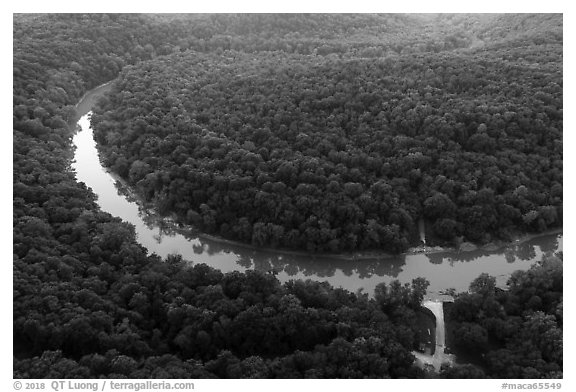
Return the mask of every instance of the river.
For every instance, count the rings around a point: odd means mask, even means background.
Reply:
[[[442,291],[451,288],[461,291],[467,290],[470,282],[484,271],[495,277],[499,286],[504,286],[511,273],[516,270],[527,270],[546,252],[562,251],[563,239],[561,234],[544,235],[527,241],[514,243],[495,251],[478,250],[465,252],[442,252],[430,254],[401,255],[393,257],[377,257],[370,259],[345,259],[332,256],[297,254],[256,249],[209,238],[189,230],[179,230],[168,220],[163,222],[140,207],[134,198],[129,197],[119,184],[117,177],[107,171],[100,163],[89,119],[91,109],[98,95],[109,89],[109,85],[103,85],[88,93],[76,107],[79,128],[73,140],[76,147],[73,168],[79,181],[91,188],[98,198],[97,202],[102,210],[119,217],[135,226],[138,241],[150,251],[164,257],[174,253],[181,254],[185,260],[195,263],[205,263],[224,272],[254,269],[273,272],[282,283],[292,279],[308,279],[328,282],[335,287],[341,287],[354,292],[361,289],[371,295],[379,282],[389,282],[396,279],[403,283],[410,282],[417,277],[424,277],[430,281],[427,297],[431,299],[440,298]]]

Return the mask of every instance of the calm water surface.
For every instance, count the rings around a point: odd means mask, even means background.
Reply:
[[[547,252],[562,250],[562,235],[547,235],[519,244],[509,246],[496,251],[449,252],[432,254],[403,255],[392,258],[353,260],[336,259],[328,256],[292,255],[271,251],[262,251],[213,240],[179,230],[175,231],[169,222],[164,223],[149,214],[136,203],[119,190],[116,177],[101,167],[89,119],[90,111],[96,96],[110,87],[105,85],[88,94],[77,106],[79,131],[72,140],[76,146],[75,161],[72,166],[76,173],[78,181],[84,182],[98,197],[98,203],[102,210],[119,217],[135,226],[138,241],[151,252],[164,257],[175,252],[193,263],[205,263],[224,272],[254,269],[275,272],[279,280],[283,282],[293,279],[309,279],[328,282],[334,286],[354,291],[361,289],[371,294],[378,283],[397,279],[403,283],[418,277],[424,277],[431,282],[427,293],[430,298],[437,297],[441,291],[451,288],[461,291],[467,290],[471,281],[484,271],[495,277],[499,285],[503,285],[514,270],[527,270]]]

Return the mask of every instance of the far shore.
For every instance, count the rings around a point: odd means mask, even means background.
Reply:
[[[477,251],[495,252],[508,246],[521,244],[539,237],[564,233],[562,228],[551,229],[541,233],[526,233],[515,236],[513,240],[508,242],[504,241],[491,242],[483,245],[479,245],[464,241],[458,248],[452,247],[430,246],[422,245],[411,247],[405,252],[397,254],[375,250],[371,251],[346,253],[308,252],[277,248],[264,248],[241,242],[227,239],[202,232],[190,225],[180,223],[175,215],[171,217],[163,217],[158,214],[152,204],[143,200],[131,187],[127,182],[109,169],[102,166],[122,187],[122,191],[136,202],[140,208],[144,210],[147,215],[174,232],[187,236],[193,236],[221,244],[225,244],[262,252],[269,252],[284,255],[302,256],[316,258],[358,261],[364,260],[387,259],[420,254],[455,253],[459,254]],[[80,107],[85,101],[89,101],[104,90],[114,81],[110,81],[99,86],[86,93],[76,106],[77,111],[82,112],[84,108]]]
[[[288,249],[259,247],[249,244],[220,237],[202,232],[193,226],[179,222],[178,217],[174,214],[168,217],[162,217],[156,212],[153,204],[145,201],[135,192],[127,182],[116,174],[105,168],[110,175],[122,186],[122,191],[136,202],[145,213],[154,220],[174,232],[186,236],[192,236],[221,244],[225,244],[262,252],[269,252],[284,255],[303,256],[313,258],[328,258],[342,260],[360,261],[364,260],[387,259],[420,254],[456,253],[461,254],[478,251],[495,252],[508,246],[518,245],[539,237],[562,234],[563,228],[554,228],[541,233],[529,233],[519,234],[510,241],[499,241],[481,245],[477,245],[470,242],[463,242],[459,248],[452,247],[430,246],[422,245],[410,248],[405,252],[396,254],[380,251],[373,251],[346,253],[312,252],[292,250]]]

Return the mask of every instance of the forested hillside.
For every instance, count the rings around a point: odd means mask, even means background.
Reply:
[[[498,40],[494,47],[355,59],[356,45],[343,39],[345,55],[310,55],[281,50],[256,54],[230,50],[207,54],[190,51],[160,57],[123,71],[108,98],[97,109],[92,121],[107,165],[138,188],[144,198],[155,203],[161,213],[175,213],[184,221],[208,232],[255,245],[336,252],[375,248],[398,253],[417,241],[417,221],[423,216],[437,242],[509,240],[516,232],[539,232],[562,225],[562,38],[518,47],[515,34],[509,46]]]
[[[414,365],[411,351],[419,346],[416,314],[427,287],[426,279],[379,285],[372,298],[308,280],[280,284],[274,275],[257,272],[227,273],[174,256],[162,261],[137,243],[133,226],[99,210],[92,192],[71,171],[74,106],[89,89],[116,78],[111,93],[100,103],[92,121],[106,162],[163,213],[173,213],[209,232],[250,243],[324,251],[377,248],[400,252],[415,238],[415,221],[423,215],[441,240],[450,241],[459,236],[478,241],[507,237],[515,231],[541,230],[562,224],[562,35],[545,33],[562,18],[538,24],[538,37],[547,37],[523,46],[497,30],[498,20],[473,18],[477,31],[462,22],[439,27],[438,20],[415,15],[83,15],[37,15],[14,15],[13,92],[13,373],[15,378],[207,378],[211,377],[298,378],[429,377]],[[481,27],[486,29],[482,48],[468,51]]]

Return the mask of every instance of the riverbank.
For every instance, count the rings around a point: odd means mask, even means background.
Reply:
[[[398,254],[376,251],[341,253],[318,253],[285,249],[259,247],[249,244],[220,237],[202,232],[190,225],[180,222],[175,214],[167,217],[160,216],[155,210],[155,206],[151,203],[144,201],[142,197],[136,193],[130,185],[116,174],[105,168],[109,175],[119,184],[119,188],[124,195],[137,204],[147,216],[146,220],[152,221],[163,228],[187,237],[195,237],[221,244],[262,252],[271,252],[282,255],[308,257],[312,259],[327,258],[338,260],[360,261],[393,259],[398,257],[421,254],[428,255],[442,253],[457,253],[462,254],[479,251],[494,252],[507,247],[519,245],[533,239],[549,235],[562,234],[563,228],[551,229],[541,233],[529,234],[519,234],[511,241],[492,242],[484,245],[478,245],[468,242],[464,242],[458,247],[425,246],[411,247],[405,252]]]
[[[478,251],[495,252],[506,247],[518,245],[540,237],[551,235],[563,234],[563,228],[553,228],[540,233],[527,233],[515,235],[511,241],[496,241],[481,245],[476,244],[469,242],[464,242],[458,247],[427,246],[423,245],[416,247],[409,248],[406,254],[431,254],[449,252],[453,252],[462,253]]]

